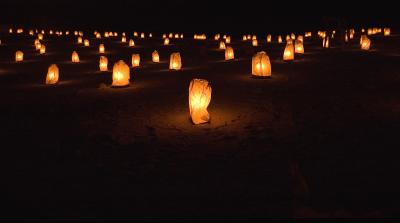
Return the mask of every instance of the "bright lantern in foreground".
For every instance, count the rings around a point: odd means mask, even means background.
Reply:
[[[23,61],[23,57],[24,55],[22,51],[16,51],[15,56],[15,61],[18,62]]]
[[[225,53],[225,60],[230,60],[234,59],[234,51],[232,47],[228,46],[227,48],[226,46]]]
[[[270,77],[271,75],[271,64],[268,56],[263,50],[252,57],[252,75],[254,75],[256,77]]]
[[[73,51],[72,56],[72,62],[75,63],[79,63],[80,62],[78,53],[75,51]]]
[[[108,69],[108,61],[107,57],[103,56],[100,56],[99,65],[100,72],[101,71],[107,71]]]
[[[113,69],[112,82],[112,86],[117,87],[122,87],[127,86],[129,85],[130,75],[130,69],[128,65],[122,60],[121,60],[114,64]]]
[[[289,43],[288,43],[285,48],[284,50],[283,59],[285,61],[289,61],[294,60],[294,48],[293,44]]]
[[[139,67],[140,63],[140,55],[138,54],[132,54],[132,67]]]
[[[50,84],[49,85],[58,83],[59,77],[59,69],[56,64],[53,64],[49,66],[46,78],[46,84]]]
[[[210,115],[207,110],[208,105],[209,106],[211,99],[212,89],[208,81],[207,80],[199,79],[194,79],[190,82],[189,91],[189,108],[191,119],[194,124],[199,124],[206,123],[210,121]]]
[[[158,52],[155,50],[154,52],[153,50],[152,56],[152,60],[153,62],[158,63],[160,60]]]
[[[181,57],[179,52],[175,53],[172,53],[170,57],[170,62],[169,69],[178,70],[180,70],[182,66]]]

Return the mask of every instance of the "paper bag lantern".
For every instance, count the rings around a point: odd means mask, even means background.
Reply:
[[[263,50],[252,57],[252,75],[255,77],[271,77],[271,64],[268,56]]]
[[[105,48],[104,44],[100,44],[99,47],[99,52],[100,54],[104,54],[105,52]]]
[[[135,44],[134,40],[130,39],[129,44],[130,48],[131,47],[135,46]]]
[[[135,30],[134,35],[135,38],[136,36],[137,38],[138,34]]]
[[[207,80],[199,79],[194,79],[190,82],[189,91],[189,110],[191,119],[194,124],[201,124],[206,123],[210,121],[210,115],[207,109],[210,103],[211,99],[212,89],[208,81]]]
[[[219,49],[223,50],[227,48],[226,47],[225,42],[221,41],[219,44]]]
[[[174,36],[175,39],[179,39],[180,38],[179,34],[176,33]]]
[[[39,42],[35,44],[35,46],[36,50],[40,50],[41,48],[41,43]]]
[[[81,44],[83,41],[82,37],[79,37],[77,38],[78,44]]]
[[[369,50],[370,48],[371,41],[370,40],[367,36],[363,35],[361,39],[361,49],[364,50]]]
[[[390,36],[391,32],[391,29],[389,28],[384,28],[384,36]]]
[[[140,36],[142,39],[145,38],[145,34],[143,33],[142,32]]]
[[[22,51],[16,51],[15,56],[15,61],[18,62],[23,61],[23,57],[24,55]]]
[[[269,33],[269,35],[267,35],[267,41],[268,43],[272,42],[272,37]]]
[[[257,39],[253,39],[252,42],[252,46],[258,46],[258,40]]]
[[[243,41],[247,41],[247,36],[245,35],[243,35],[242,39]]]
[[[158,63],[160,61],[159,54],[156,50],[154,52],[153,50],[152,56],[152,60],[154,63]]]
[[[278,43],[282,43],[283,42],[282,38],[283,37],[279,35],[278,38]]]
[[[164,41],[164,45],[169,45],[169,41],[170,43],[169,38],[165,38]]]
[[[152,32],[151,34],[150,32],[149,37],[152,38],[153,36]]]
[[[231,37],[229,36],[227,36],[225,40],[225,41],[227,44],[231,43]]]
[[[225,60],[230,60],[234,59],[234,51],[232,47],[228,46],[227,48],[226,46],[225,53]]]
[[[128,65],[122,60],[121,60],[114,64],[113,69],[112,82],[112,86],[117,87],[122,87],[127,86],[129,85],[130,75],[130,69]]]
[[[140,63],[140,55],[138,54],[132,54],[132,67],[139,67]]]
[[[324,39],[323,37],[323,47],[325,48],[329,48],[329,38],[327,35]]]
[[[295,53],[300,54],[304,54],[304,46],[302,41],[298,40],[296,40],[295,43]]]
[[[217,41],[220,39],[220,34],[216,34],[214,37],[214,40]]]
[[[38,38],[39,40],[43,40],[43,36],[44,38],[43,34],[38,34]]]
[[[75,63],[79,63],[80,62],[78,53],[75,51],[73,51],[72,56],[72,62]]]
[[[127,41],[125,36],[124,35],[121,39],[122,44],[123,43],[127,43],[125,42]]]
[[[301,41],[302,43],[304,39],[302,35],[299,35],[297,38],[297,40]]]
[[[46,53],[46,49],[45,45],[42,44],[40,48],[40,54],[45,54]]]
[[[53,64],[49,66],[48,71],[46,77],[46,84],[50,85],[58,83],[59,77],[59,69],[56,64]]]
[[[181,58],[180,53],[176,52],[178,53],[172,53],[170,57],[170,62],[169,69],[176,70],[180,70],[182,66]]]
[[[283,59],[285,61],[290,61],[294,60],[294,48],[293,44],[288,43],[285,48],[284,50]]]
[[[90,47],[90,43],[88,39],[85,39],[84,42],[84,46],[88,47],[89,45]]]
[[[107,57],[103,56],[100,56],[99,65],[100,72],[101,71],[107,71],[108,69],[108,61]]]

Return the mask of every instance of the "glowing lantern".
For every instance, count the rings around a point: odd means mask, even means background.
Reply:
[[[296,40],[295,43],[295,53],[300,54],[304,54],[304,49],[303,42],[299,40]]]
[[[361,46],[361,49],[364,50],[369,50],[370,48],[371,41],[370,40],[366,35],[362,35],[361,38],[360,42]]]
[[[90,43],[88,39],[85,39],[84,42],[84,46],[88,47],[89,45],[90,47]]]
[[[253,39],[252,42],[252,46],[258,46],[258,40],[257,39]]]
[[[189,108],[191,119],[194,124],[201,124],[206,123],[210,121],[210,115],[207,110],[208,105],[209,106],[211,99],[212,89],[208,81],[207,80],[199,79],[194,79],[190,82],[189,91]]]
[[[252,40],[258,39],[257,38],[257,36],[255,35],[253,35]]]
[[[15,61],[18,62],[23,61],[23,57],[24,55],[22,51],[16,51],[15,56]]]
[[[169,45],[169,41],[170,43],[169,38],[165,38],[164,41],[164,45]]]
[[[234,59],[234,52],[233,48],[228,46],[227,48],[226,46],[225,55],[225,60],[230,60]]]
[[[174,38],[178,39],[179,38],[179,34],[175,34]]]
[[[10,35],[11,34],[13,33],[13,29],[11,27],[9,30]]]
[[[58,83],[59,77],[59,69],[56,64],[53,64],[49,66],[48,71],[46,77],[46,84],[50,85]]]
[[[269,44],[272,40],[272,37],[269,33],[269,35],[267,35],[267,41]]]
[[[290,35],[286,35],[286,41],[291,40],[291,39]]]
[[[224,42],[222,40],[219,44],[219,49],[223,50],[226,49],[226,46]]]
[[[286,61],[290,61],[294,60],[294,48],[293,44],[288,43],[285,48],[283,56],[283,60]]]
[[[181,58],[180,53],[176,52],[178,53],[172,53],[170,57],[170,62],[169,69],[178,70],[180,70],[182,66]]]
[[[278,38],[278,43],[282,43],[283,42],[282,38],[283,37],[279,35]]]
[[[229,36],[227,36],[225,40],[225,41],[228,45],[231,41],[231,37]]]
[[[81,44],[83,41],[82,37],[78,37],[77,42],[78,40],[78,44]]]
[[[105,53],[105,48],[104,44],[100,44],[99,47],[99,53],[101,54]]]
[[[346,30],[345,35],[345,41],[347,44],[348,40],[348,35]]]
[[[107,71],[108,69],[108,61],[107,57],[103,56],[100,56],[99,65],[100,71]]]
[[[154,52],[153,50],[152,57],[152,61],[155,63],[159,63],[160,62],[159,53],[155,50]]]
[[[135,38],[136,36],[137,38],[138,34],[135,30],[134,35]]]
[[[145,34],[143,33],[142,32],[140,36],[142,39],[145,38]]]
[[[163,34],[162,37],[164,40],[166,38],[166,34]]]
[[[218,41],[220,38],[220,34],[216,34],[214,37],[214,40]]]
[[[104,37],[109,38],[109,34],[110,33],[106,32],[104,33]]]
[[[135,42],[131,39],[129,41],[129,46],[131,47],[135,46]]]
[[[75,63],[79,63],[80,62],[78,53],[75,51],[73,51],[72,56],[72,62]]]
[[[350,32],[349,37],[349,39],[353,39],[354,37],[354,33],[352,32]]]
[[[138,54],[132,54],[132,67],[139,67],[140,63],[140,55]]]
[[[34,35],[34,31],[32,30],[30,30],[29,33],[30,36],[33,36]]]
[[[242,40],[245,41],[247,41],[247,36],[245,35],[244,34]]]
[[[290,36],[292,40],[295,40],[296,37],[294,33],[290,33],[292,34]]]
[[[122,32],[122,36],[126,36],[126,33],[124,32]]]
[[[268,56],[263,50],[252,57],[252,75],[255,77],[270,77],[271,75],[271,64]]]
[[[43,40],[43,34],[41,32],[39,35],[38,33],[38,38],[39,40]]]
[[[323,40],[323,47],[325,48],[329,48],[329,36],[326,36]]]
[[[182,40],[184,36],[183,35],[182,33],[180,36],[180,37]]]
[[[35,46],[36,50],[40,50],[41,46],[41,44],[42,43],[39,42],[35,43]]]
[[[96,33],[96,37],[97,39],[101,39],[101,34],[100,33]]]
[[[151,39],[153,37],[152,33],[150,33],[149,36]]]
[[[384,28],[384,36],[390,36],[391,32],[391,29],[389,28]]]
[[[118,35],[118,33],[116,32],[114,32],[114,36],[117,37]]]
[[[126,37],[124,35],[121,39],[122,44],[123,43],[126,43]]]
[[[42,44],[40,48],[40,54],[45,54],[46,50],[46,49],[45,45]]]
[[[115,63],[113,67],[112,86],[117,87],[122,87],[127,86],[129,85],[130,75],[130,69],[128,65],[122,60],[121,60],[116,63]]]
[[[247,35],[247,39],[249,40],[253,37],[250,35],[251,34]]]

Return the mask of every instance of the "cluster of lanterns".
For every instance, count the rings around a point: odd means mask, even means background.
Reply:
[[[212,90],[209,81],[202,79],[194,79],[190,82],[189,89],[189,110],[192,122],[195,124],[202,124],[210,121],[210,115],[207,109],[210,103]],[[252,76],[258,78],[270,78],[272,74],[270,58],[265,51],[257,52],[252,58],[251,69]],[[304,39],[302,35],[296,36],[293,32],[289,35],[286,35],[286,44],[283,54],[283,61],[293,61],[295,54],[304,54]],[[130,67],[122,60],[120,60],[113,65],[112,74],[112,87],[124,87],[130,85]],[[216,34],[213,39],[219,42],[219,49],[225,50],[225,60],[231,60],[235,59],[233,47],[226,45],[231,43],[231,37],[227,35],[223,35],[222,40],[220,34]],[[382,32],[382,28],[369,28],[366,34],[361,35],[360,40],[360,46],[362,50],[369,50],[371,45],[371,40],[367,37]],[[45,82],[46,84],[51,85],[57,84],[59,80],[59,69],[56,64],[51,64],[48,69]],[[30,30],[29,35],[33,36],[37,33],[37,38],[34,42],[35,48],[42,54],[46,53],[46,46],[40,42],[44,37],[45,31],[37,31]],[[179,52],[175,52],[170,55],[169,70],[178,70],[182,69],[182,60]],[[318,31],[318,35],[323,41],[323,48],[329,48],[331,38],[333,39],[336,32],[334,30],[330,35],[325,31]],[[108,71],[108,58],[102,55],[99,58],[99,70],[103,72]],[[78,44],[84,44],[84,46],[90,46],[89,40],[83,38],[83,32],[79,31],[74,31]],[[183,38],[183,34],[177,34],[169,33],[169,35],[163,34],[164,45],[170,45],[170,38]],[[139,54],[132,54],[131,61],[133,68],[140,66],[141,59]],[[243,41],[251,40],[252,46],[258,46],[257,36],[253,35],[243,35]],[[355,32],[354,28],[345,31],[345,42],[354,38]],[[160,63],[160,55],[156,49],[151,53],[152,62],[156,63]],[[15,56],[15,61],[19,62],[23,61],[24,55],[22,51],[16,51]],[[74,50],[70,59],[75,64],[80,62],[78,53]],[[206,34],[195,34],[193,39],[200,40],[207,40]],[[104,37],[117,37],[119,34],[115,32],[104,32]],[[60,31],[53,32],[51,29],[49,34],[64,35],[69,35],[69,31],[64,32]],[[388,37],[391,33],[391,28],[383,28],[383,35]],[[99,54],[105,54],[105,48],[104,44],[99,44]],[[122,32],[121,42],[126,44],[127,40],[126,34]],[[103,35],[95,30],[94,35],[96,39],[101,39]],[[266,38],[267,43],[272,42],[272,35],[268,34]],[[312,32],[305,32],[304,37],[312,37]],[[278,43],[283,43],[282,36],[277,36]],[[133,39],[129,39],[129,46],[135,46]],[[17,29],[16,33],[23,33],[23,29]],[[141,33],[139,38],[145,38],[145,34]],[[134,32],[135,37],[139,36],[138,32]],[[13,33],[13,29],[9,28],[9,33]],[[153,37],[150,32],[149,37]]]

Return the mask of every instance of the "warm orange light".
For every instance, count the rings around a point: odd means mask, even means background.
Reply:
[[[129,46],[131,47],[135,46],[135,43],[133,39],[130,39],[129,42]]]
[[[172,53],[170,57],[170,64],[169,69],[176,70],[180,70],[182,66],[181,58],[180,53],[176,52],[178,53]]]
[[[252,75],[256,77],[270,77],[271,75],[271,64],[268,56],[263,50],[252,57]]]
[[[81,44],[83,41],[82,37],[79,37],[77,38],[78,44]]]
[[[283,42],[282,38],[283,37],[279,35],[278,38],[278,43],[282,43]]]
[[[152,53],[152,61],[156,63],[158,63],[160,61],[159,54],[156,50]]]
[[[121,60],[114,64],[113,69],[112,82],[112,86],[117,87],[122,87],[127,86],[129,85],[130,75],[130,69],[128,65],[122,60]]]
[[[100,56],[99,65],[100,72],[101,71],[107,71],[108,69],[108,61],[107,57],[103,56]]]
[[[223,50],[227,48],[226,47],[225,42],[221,41],[219,44],[219,49]]]
[[[15,60],[16,62],[20,62],[23,61],[23,57],[24,55],[22,51],[16,51],[15,56]]]
[[[268,43],[272,42],[272,37],[269,33],[269,35],[267,35],[267,41]]]
[[[170,41],[169,42],[169,38],[165,38],[164,41],[164,45],[169,45]]]
[[[45,45],[42,44],[40,48],[40,54],[45,54],[46,53],[46,49]]]
[[[58,83],[59,77],[59,69],[56,64],[53,64],[49,66],[48,71],[46,77],[46,84],[49,85],[55,84]]]
[[[88,47],[89,45],[90,47],[90,43],[88,39],[85,39],[84,42],[84,46]]]
[[[212,89],[208,81],[207,80],[199,79],[194,79],[190,82],[189,89],[189,110],[191,119],[194,124],[201,124],[206,123],[210,121],[210,115],[207,109],[210,103],[211,99]]]
[[[132,54],[132,67],[139,67],[140,63],[140,55],[138,54]]]
[[[72,56],[72,62],[75,63],[79,63],[80,62],[78,53],[75,51],[73,51]]]
[[[384,28],[384,36],[390,36],[391,32],[391,29],[389,28]]]
[[[100,54],[104,54],[105,52],[105,48],[104,44],[100,44],[99,47],[99,52]]]
[[[295,43],[295,53],[300,54],[304,54],[304,46],[302,41],[298,40],[296,40]]]
[[[234,51],[232,47],[228,46],[227,48],[226,46],[225,55],[225,60],[230,60],[234,59]]]
[[[368,50],[370,49],[371,41],[366,35],[362,35],[360,41],[361,49],[364,50]]]
[[[257,39],[253,39],[252,42],[252,46],[258,46],[258,40]]]
[[[293,44],[288,43],[285,48],[283,56],[283,60],[286,61],[290,61],[294,60],[294,48]]]

